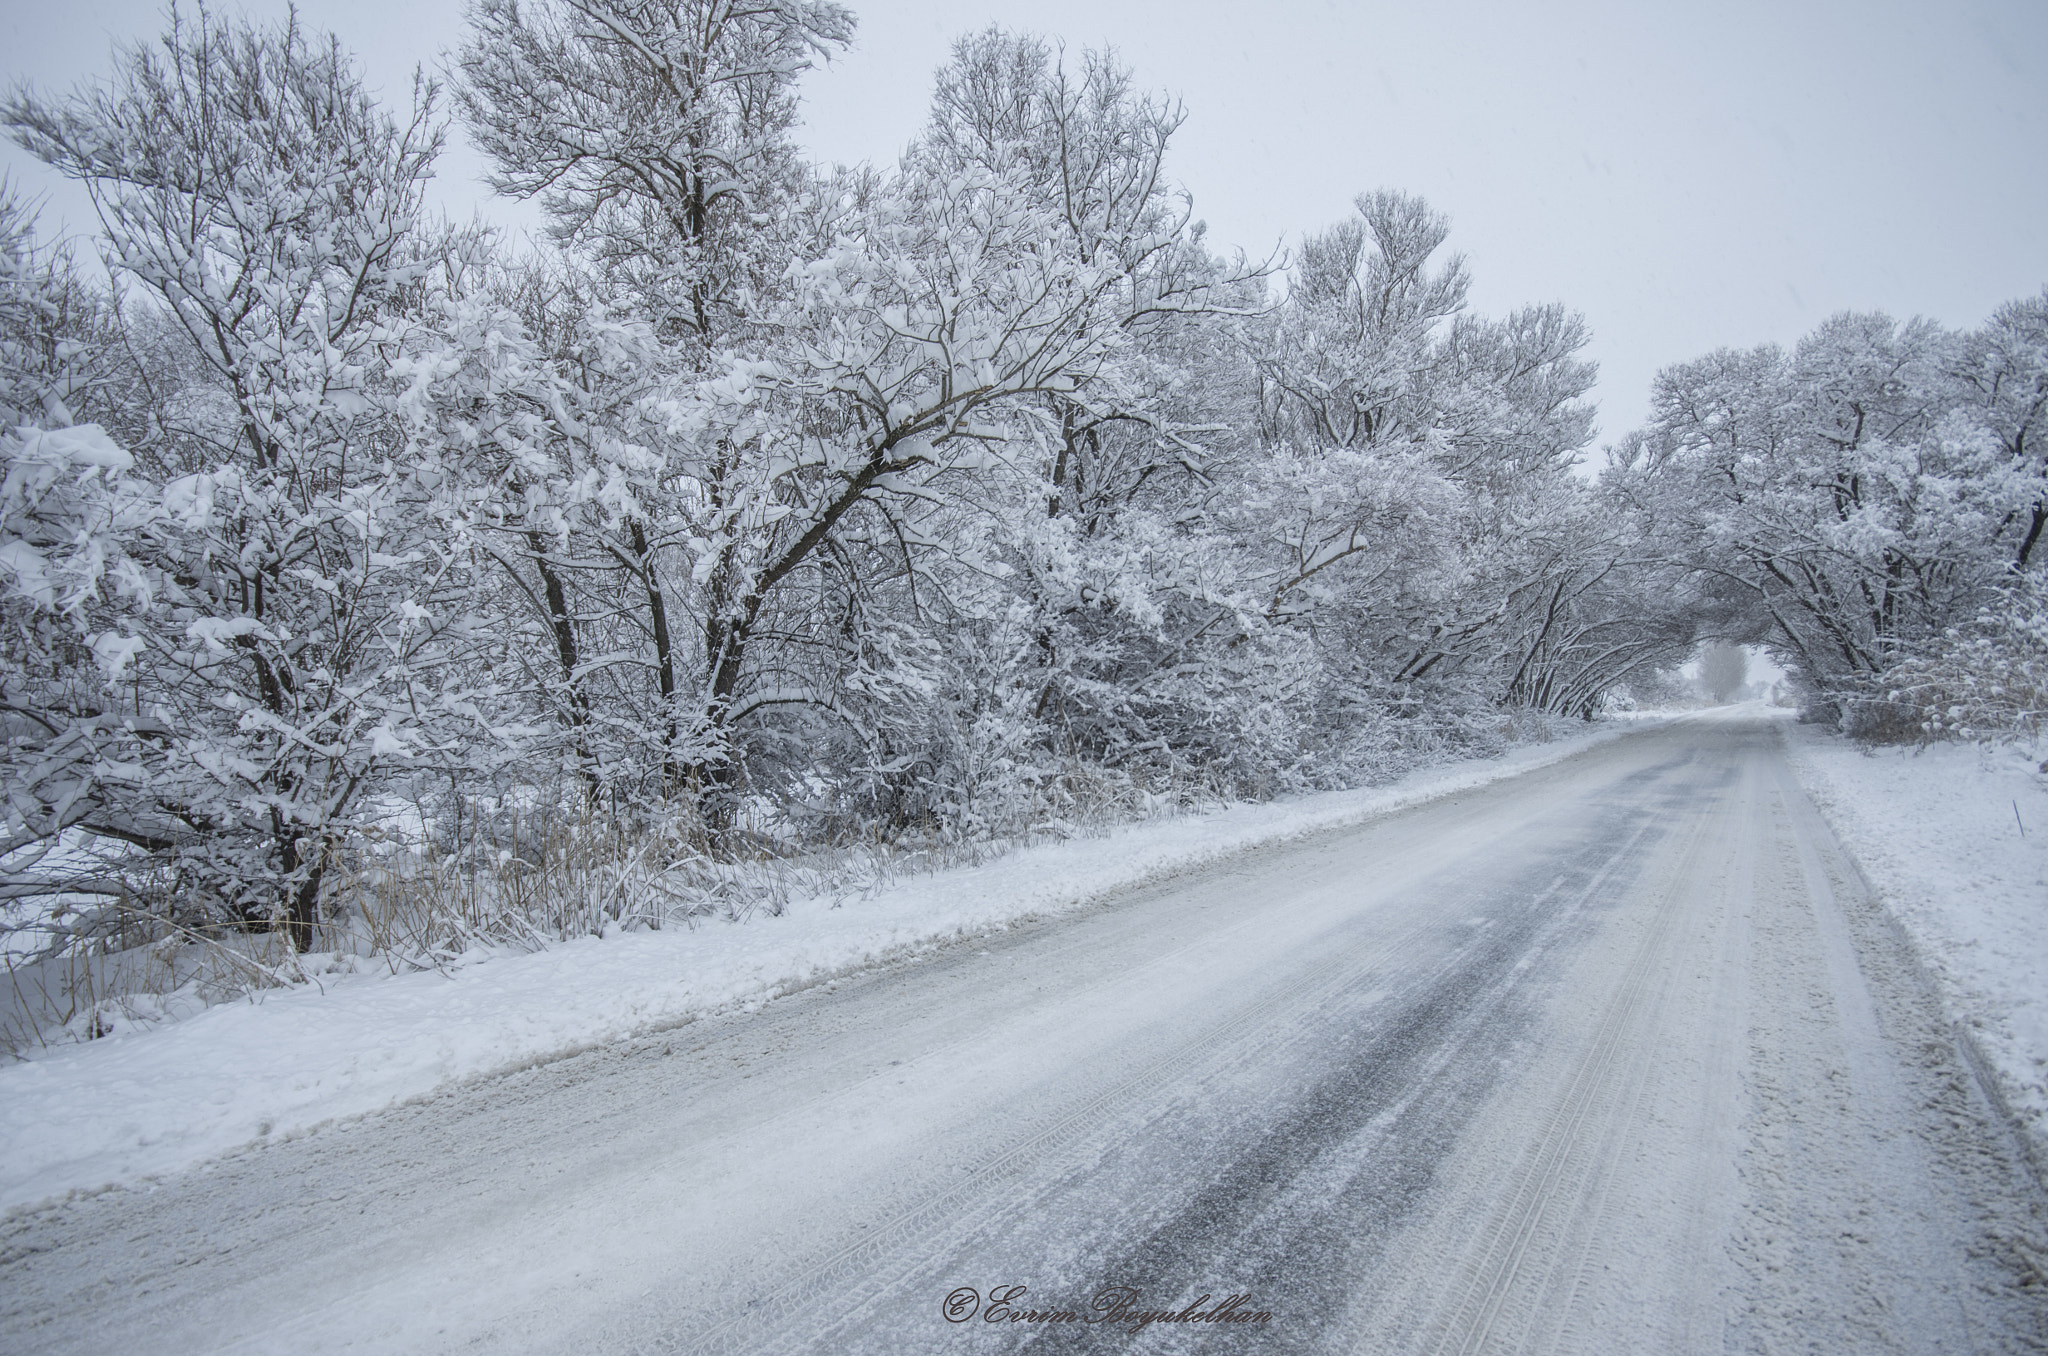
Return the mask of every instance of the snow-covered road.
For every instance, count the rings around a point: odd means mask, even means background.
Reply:
[[[1245,854],[1221,869],[736,1014],[575,1057],[223,1160],[204,1170],[14,1215],[0,1231],[0,1348],[22,1351],[986,1352],[999,1349],[1409,1352],[2008,1351],[2048,1345],[2043,1202],[1971,1078],[1925,979],[1790,776],[1773,722],[1720,720],[1660,726],[1524,775],[1309,840]]]

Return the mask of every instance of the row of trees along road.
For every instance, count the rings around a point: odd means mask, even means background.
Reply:
[[[1376,191],[1285,261],[1218,254],[1167,169],[1182,111],[1112,59],[993,29],[957,43],[925,124],[893,167],[811,165],[793,145],[798,78],[851,41],[854,15],[825,0],[474,0],[448,95],[423,78],[396,112],[378,105],[334,39],[202,13],[119,53],[108,81],[62,99],[18,91],[0,109],[13,138],[92,193],[107,284],[37,239],[18,203],[0,219],[0,574],[5,576],[3,893],[55,946],[87,944],[110,923],[283,928],[301,949],[349,911],[332,868],[397,825],[448,842],[467,807],[513,826],[483,872],[514,872],[566,831],[699,861],[857,838],[964,842],[1196,791],[1259,795],[1363,780],[1451,749],[1489,747],[1515,710],[1583,715],[1710,635],[1775,644],[1823,696],[1886,668],[2035,577],[2041,524],[2041,304],[2017,304],[1973,336],[1858,316],[1834,321],[1793,353],[1721,354],[1664,374],[1653,420],[1598,483],[1573,472],[1594,435],[1585,321],[1560,304],[1478,317],[1444,218],[1413,197]],[[421,201],[452,114],[496,164],[495,189],[542,205],[552,230],[533,248],[426,216]]]

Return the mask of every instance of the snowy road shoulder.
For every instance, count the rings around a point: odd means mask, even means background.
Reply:
[[[378,1111],[468,1078],[490,1076],[720,1011],[744,1006],[1012,923],[1086,906],[1116,892],[1203,867],[1243,851],[1346,825],[1534,770],[1657,722],[1606,722],[1583,735],[1417,772],[1398,783],[1127,826],[1103,836],[1015,851],[987,865],[911,878],[859,901],[796,901],[782,916],[569,943],[540,953],[500,955],[444,973],[351,977],[322,991],[296,990],[216,1007],[181,1023],[50,1050],[0,1071],[0,1208],[175,1171],[247,1145]]]
[[[2019,750],[1952,744],[1866,751],[1839,737],[1787,724],[1788,752],[1799,777],[1933,973],[1951,1017],[1967,1028],[2001,1084],[2000,1091],[2031,1140],[2036,1163],[2048,1161],[2048,934],[2048,790],[2033,758]]]

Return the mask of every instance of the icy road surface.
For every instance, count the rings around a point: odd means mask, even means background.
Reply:
[[[1686,721],[1607,744],[1555,765],[1043,924],[777,1002],[758,1014],[705,1021],[222,1160],[205,1170],[11,1216],[0,1230],[0,1349],[30,1351],[924,1352],[1190,1350],[1377,1352],[2004,1352],[2048,1345],[2042,1196],[1972,1079],[1921,973],[1792,779],[1769,721]],[[1212,1315],[1237,1296],[1233,1322],[1137,1322],[1147,1311]]]

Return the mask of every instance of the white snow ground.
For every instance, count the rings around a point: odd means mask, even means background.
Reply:
[[[1789,750],[1796,773],[1934,976],[1947,1008],[1991,1066],[2010,1110],[2026,1132],[2037,1167],[2048,1160],[2048,778],[2040,771],[2040,750],[1950,744],[1866,751],[1838,736],[1787,724]]]
[[[174,1023],[48,1049],[0,1071],[0,1210],[58,1195],[172,1172],[253,1142],[297,1134],[332,1120],[380,1111],[463,1079],[500,1074],[726,1008],[752,1005],[875,964],[1029,918],[1077,908],[1119,890],[1183,873],[1253,847],[1277,843],[1530,771],[1643,727],[1646,718],[1608,722],[1575,737],[1421,771],[1390,786],[1320,795],[1127,826],[1108,835],[1012,852],[991,864],[911,879],[840,907],[821,899],[796,902],[780,917],[579,941],[538,953],[482,955],[447,973],[342,976],[318,990],[269,991]]]

